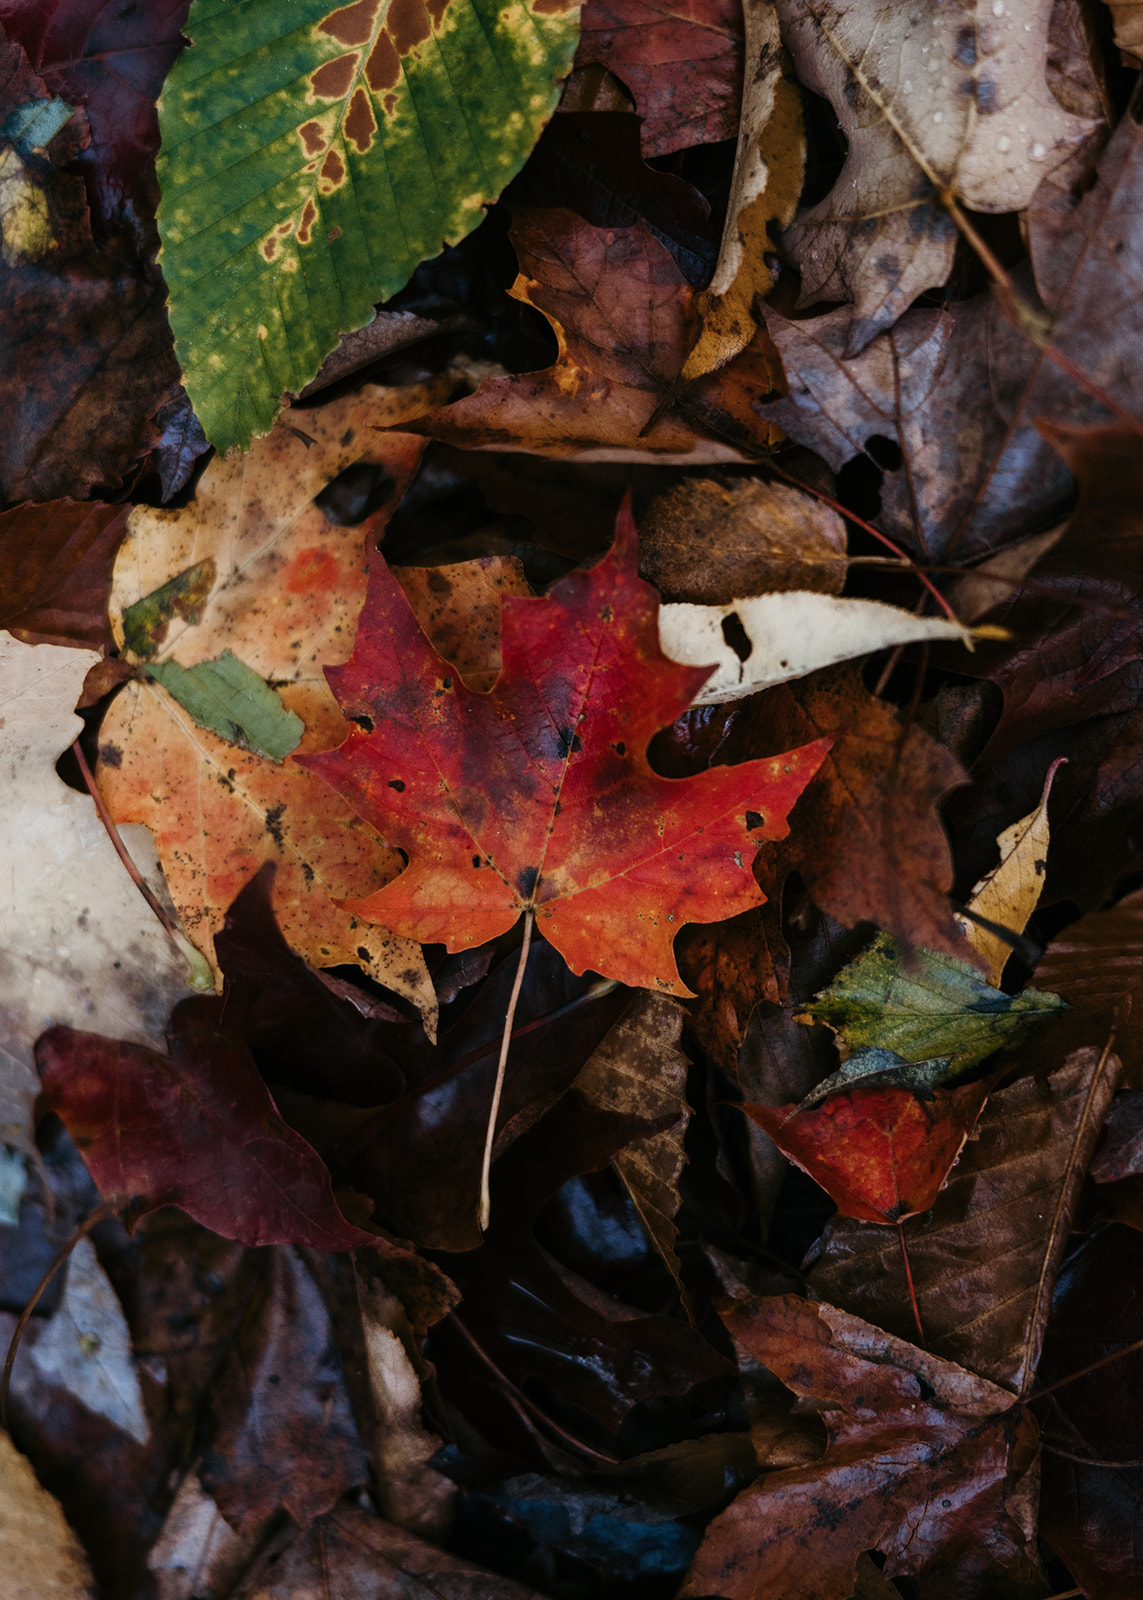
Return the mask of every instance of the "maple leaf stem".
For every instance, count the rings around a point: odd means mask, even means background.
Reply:
[[[202,956],[175,925],[162,905],[142,876],[122,841],[117,827],[102,796],[78,739],[73,742],[72,750],[89,794],[112,845],[129,875],[151,910],[191,969],[191,982],[194,988],[213,988],[213,981],[210,977]]]
[[[903,1222],[898,1220],[897,1226],[898,1236],[910,1302],[918,1335],[918,1346],[922,1349],[926,1348],[925,1335],[917,1298],[904,1229]]]
[[[478,1224],[482,1234],[487,1232],[490,1222],[491,1207],[490,1194],[490,1171],[497,1121],[503,1088],[515,1014],[522,986],[534,925],[534,912],[529,909],[525,914],[523,938],[514,982],[507,1008],[496,1079],[489,1118],[483,1156]]]

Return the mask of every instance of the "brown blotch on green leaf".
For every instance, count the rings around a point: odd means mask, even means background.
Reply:
[[[323,163],[320,174],[321,179],[326,181],[333,188],[339,187],[344,179],[346,170],[345,165],[338,151],[331,149],[327,154]]]
[[[314,94],[322,98],[339,99],[347,93],[353,80],[360,59],[357,54],[347,54],[323,65],[312,74],[310,82]]]
[[[401,78],[400,58],[388,31],[383,28],[365,66],[365,78],[370,88],[376,92],[395,87]]]
[[[391,0],[387,20],[389,31],[400,56],[408,54],[432,34],[432,25],[423,0]]]
[[[338,9],[318,25],[318,32],[328,35],[346,46],[355,46],[365,43],[371,38],[375,21],[380,8],[381,0],[357,0],[357,3]]]
[[[359,154],[363,154],[370,149],[377,126],[376,120],[369,96],[365,90],[359,87],[354,93],[344,125],[345,136],[353,143]]]
[[[320,123],[315,120],[311,120],[299,127],[298,134],[306,154],[312,156],[322,149],[326,141]]]

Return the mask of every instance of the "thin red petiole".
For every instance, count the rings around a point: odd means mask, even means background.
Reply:
[[[926,1349],[926,1340],[913,1278],[903,1223],[898,1220],[897,1227],[899,1241],[911,1306],[917,1331],[919,1348]]]

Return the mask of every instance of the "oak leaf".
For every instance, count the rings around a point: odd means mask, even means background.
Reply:
[[[656,775],[644,753],[653,734],[688,706],[708,672],[671,664],[659,649],[655,593],[637,577],[634,521],[624,508],[611,553],[592,568],[571,573],[541,599],[512,596],[502,602],[501,674],[489,693],[475,693],[430,644],[393,575],[377,561],[352,658],[327,674],[347,715],[369,719],[371,732],[355,730],[338,750],[293,758],[299,766],[326,779],[392,844],[409,853],[410,865],[393,883],[347,905],[353,914],[454,951],[495,938],[527,911],[576,973],[592,968],[622,982],[685,996],[672,951],[674,936],[686,921],[715,921],[764,902],[751,868],[758,842],[786,836],[786,814],[827,754],[824,739],[779,756],[678,781]]]
[[[916,1576],[923,1597],[1042,1594],[1034,1554],[1037,1424],[1006,1391],[828,1305],[785,1296],[741,1302],[723,1316],[733,1337],[799,1395],[813,1400],[831,1438],[824,1457],[803,1467],[765,1475],[712,1521],[681,1593],[692,1598],[714,1594],[741,1600],[848,1600],[859,1553],[876,1548],[886,1555],[885,1574]]]
[[[1010,0],[1001,8],[978,6],[971,12],[926,0],[901,17],[894,8],[833,0],[777,0],[785,38],[804,86],[831,101],[848,142],[847,160],[830,194],[802,216],[786,236],[802,273],[802,304],[834,299],[855,302],[846,354],[855,355],[878,333],[891,325],[923,290],[947,281],[958,232],[942,201],[949,194],[975,211],[999,213],[1027,208],[1041,180],[1084,138],[1090,125],[1066,113],[1048,89],[1045,73],[1051,0]]]
[[[610,69],[634,95],[642,121],[643,150],[648,157],[733,138],[737,132],[742,72],[742,17],[739,4],[724,0],[587,0],[581,15],[581,36],[576,58],[577,67],[595,61]]]
[[[686,464],[741,461],[780,436],[752,408],[782,389],[780,366],[764,333],[728,367],[694,385],[675,409],[655,416],[681,369],[696,330],[695,294],[664,244],[643,223],[627,227],[594,227],[566,209],[518,210],[511,233],[521,268],[512,294],[548,317],[560,347],[555,365],[538,372],[485,379],[476,392],[422,419],[416,430],[464,449],[514,449],[586,461],[633,461]]]

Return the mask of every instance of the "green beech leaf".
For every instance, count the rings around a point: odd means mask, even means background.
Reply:
[[[227,740],[280,763],[299,743],[305,728],[300,718],[285,707],[275,690],[227,649],[215,661],[206,661],[188,669],[173,661],[147,666],[145,670],[200,724]]]
[[[908,966],[900,960],[894,941],[882,934],[806,1007],[805,1017],[829,1025],[848,1054],[840,1069],[812,1092],[811,1104],[837,1089],[853,1086],[855,1080],[898,1083],[922,1094],[957,1078],[998,1051],[1021,1042],[1046,1016],[1065,1008],[1060,996],[1031,989],[1012,996],[991,987],[972,964],[922,947],[912,951]]]
[[[369,323],[375,303],[399,290],[421,261],[468,234],[525,160],[558,97],[558,79],[569,70],[579,32],[575,0],[426,0],[363,0],[336,8],[321,0],[194,0],[184,31],[193,42],[174,66],[160,99],[160,228],[171,318],[187,390],[209,439],[222,450],[269,430],[283,393],[302,390],[343,333]]]

